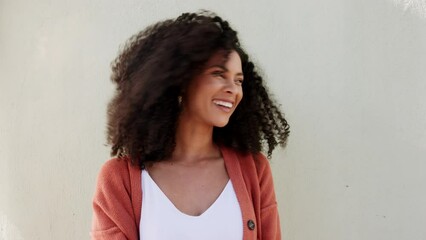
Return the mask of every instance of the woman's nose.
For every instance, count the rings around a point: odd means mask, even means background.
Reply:
[[[229,80],[227,81],[226,82],[225,91],[228,93],[232,93],[230,94],[237,93],[239,89],[239,88],[234,81],[235,80]]]

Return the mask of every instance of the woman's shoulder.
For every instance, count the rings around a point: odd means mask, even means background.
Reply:
[[[101,167],[99,174],[101,176],[106,176],[108,177],[116,175],[122,173],[126,173],[128,170],[128,160],[123,158],[112,158],[105,162]]]
[[[140,169],[136,166],[132,165],[130,159],[126,157],[121,158],[113,158],[105,162],[102,166],[99,172],[98,177],[98,185],[109,185],[126,184],[124,185],[130,184],[130,181],[137,175],[139,171],[140,174]]]
[[[268,175],[270,171],[270,163],[266,156],[261,152],[260,152],[253,154],[254,163],[255,163],[257,171],[259,172],[263,172],[264,173],[266,171]]]
[[[136,239],[137,234],[135,220],[140,218],[140,212],[141,202],[140,173],[140,169],[133,165],[125,158],[114,158],[105,162],[102,166],[98,175],[95,193],[93,197],[93,212],[92,233],[93,239],[102,239]]]
[[[247,162],[248,161],[253,163],[258,166],[267,166],[269,165],[269,161],[266,157],[264,153],[260,152],[253,153],[240,151],[233,148],[228,148],[230,152],[231,151],[234,152],[238,157],[240,159],[245,162]]]
[[[232,148],[226,147],[226,151],[233,153],[231,154],[226,154],[229,156],[235,156],[239,163],[239,164],[243,171],[252,171],[250,170],[256,171],[258,176],[259,175],[268,174],[270,171],[270,166],[269,161],[266,157],[262,152],[252,153],[240,151],[236,149]]]

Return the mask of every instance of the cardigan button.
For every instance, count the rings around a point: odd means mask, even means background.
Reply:
[[[254,230],[255,229],[255,225],[254,221],[250,219],[249,221],[248,219],[247,225],[250,230]]]

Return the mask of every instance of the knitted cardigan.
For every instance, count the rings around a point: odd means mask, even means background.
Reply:
[[[128,159],[120,159],[114,158],[104,164],[98,176],[96,190],[93,199],[93,216],[91,236],[92,240],[139,240],[139,226],[141,215],[142,199],[141,176],[141,169],[137,166],[132,165]],[[238,152],[230,148],[221,146],[220,150],[224,159],[226,169],[234,188],[241,209],[243,221],[243,240],[259,239],[264,240],[274,240],[281,239],[280,225],[272,177],[269,162],[261,153],[255,155]]]

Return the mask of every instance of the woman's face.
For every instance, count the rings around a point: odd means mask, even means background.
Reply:
[[[200,123],[218,127],[224,127],[228,122],[230,117],[240,102],[243,96],[242,86],[243,78],[241,59],[236,51],[232,51],[226,59],[225,51],[217,51],[208,61],[201,73],[192,80],[187,89],[186,94],[183,98],[183,111],[181,117],[185,120],[196,121],[193,123]]]

